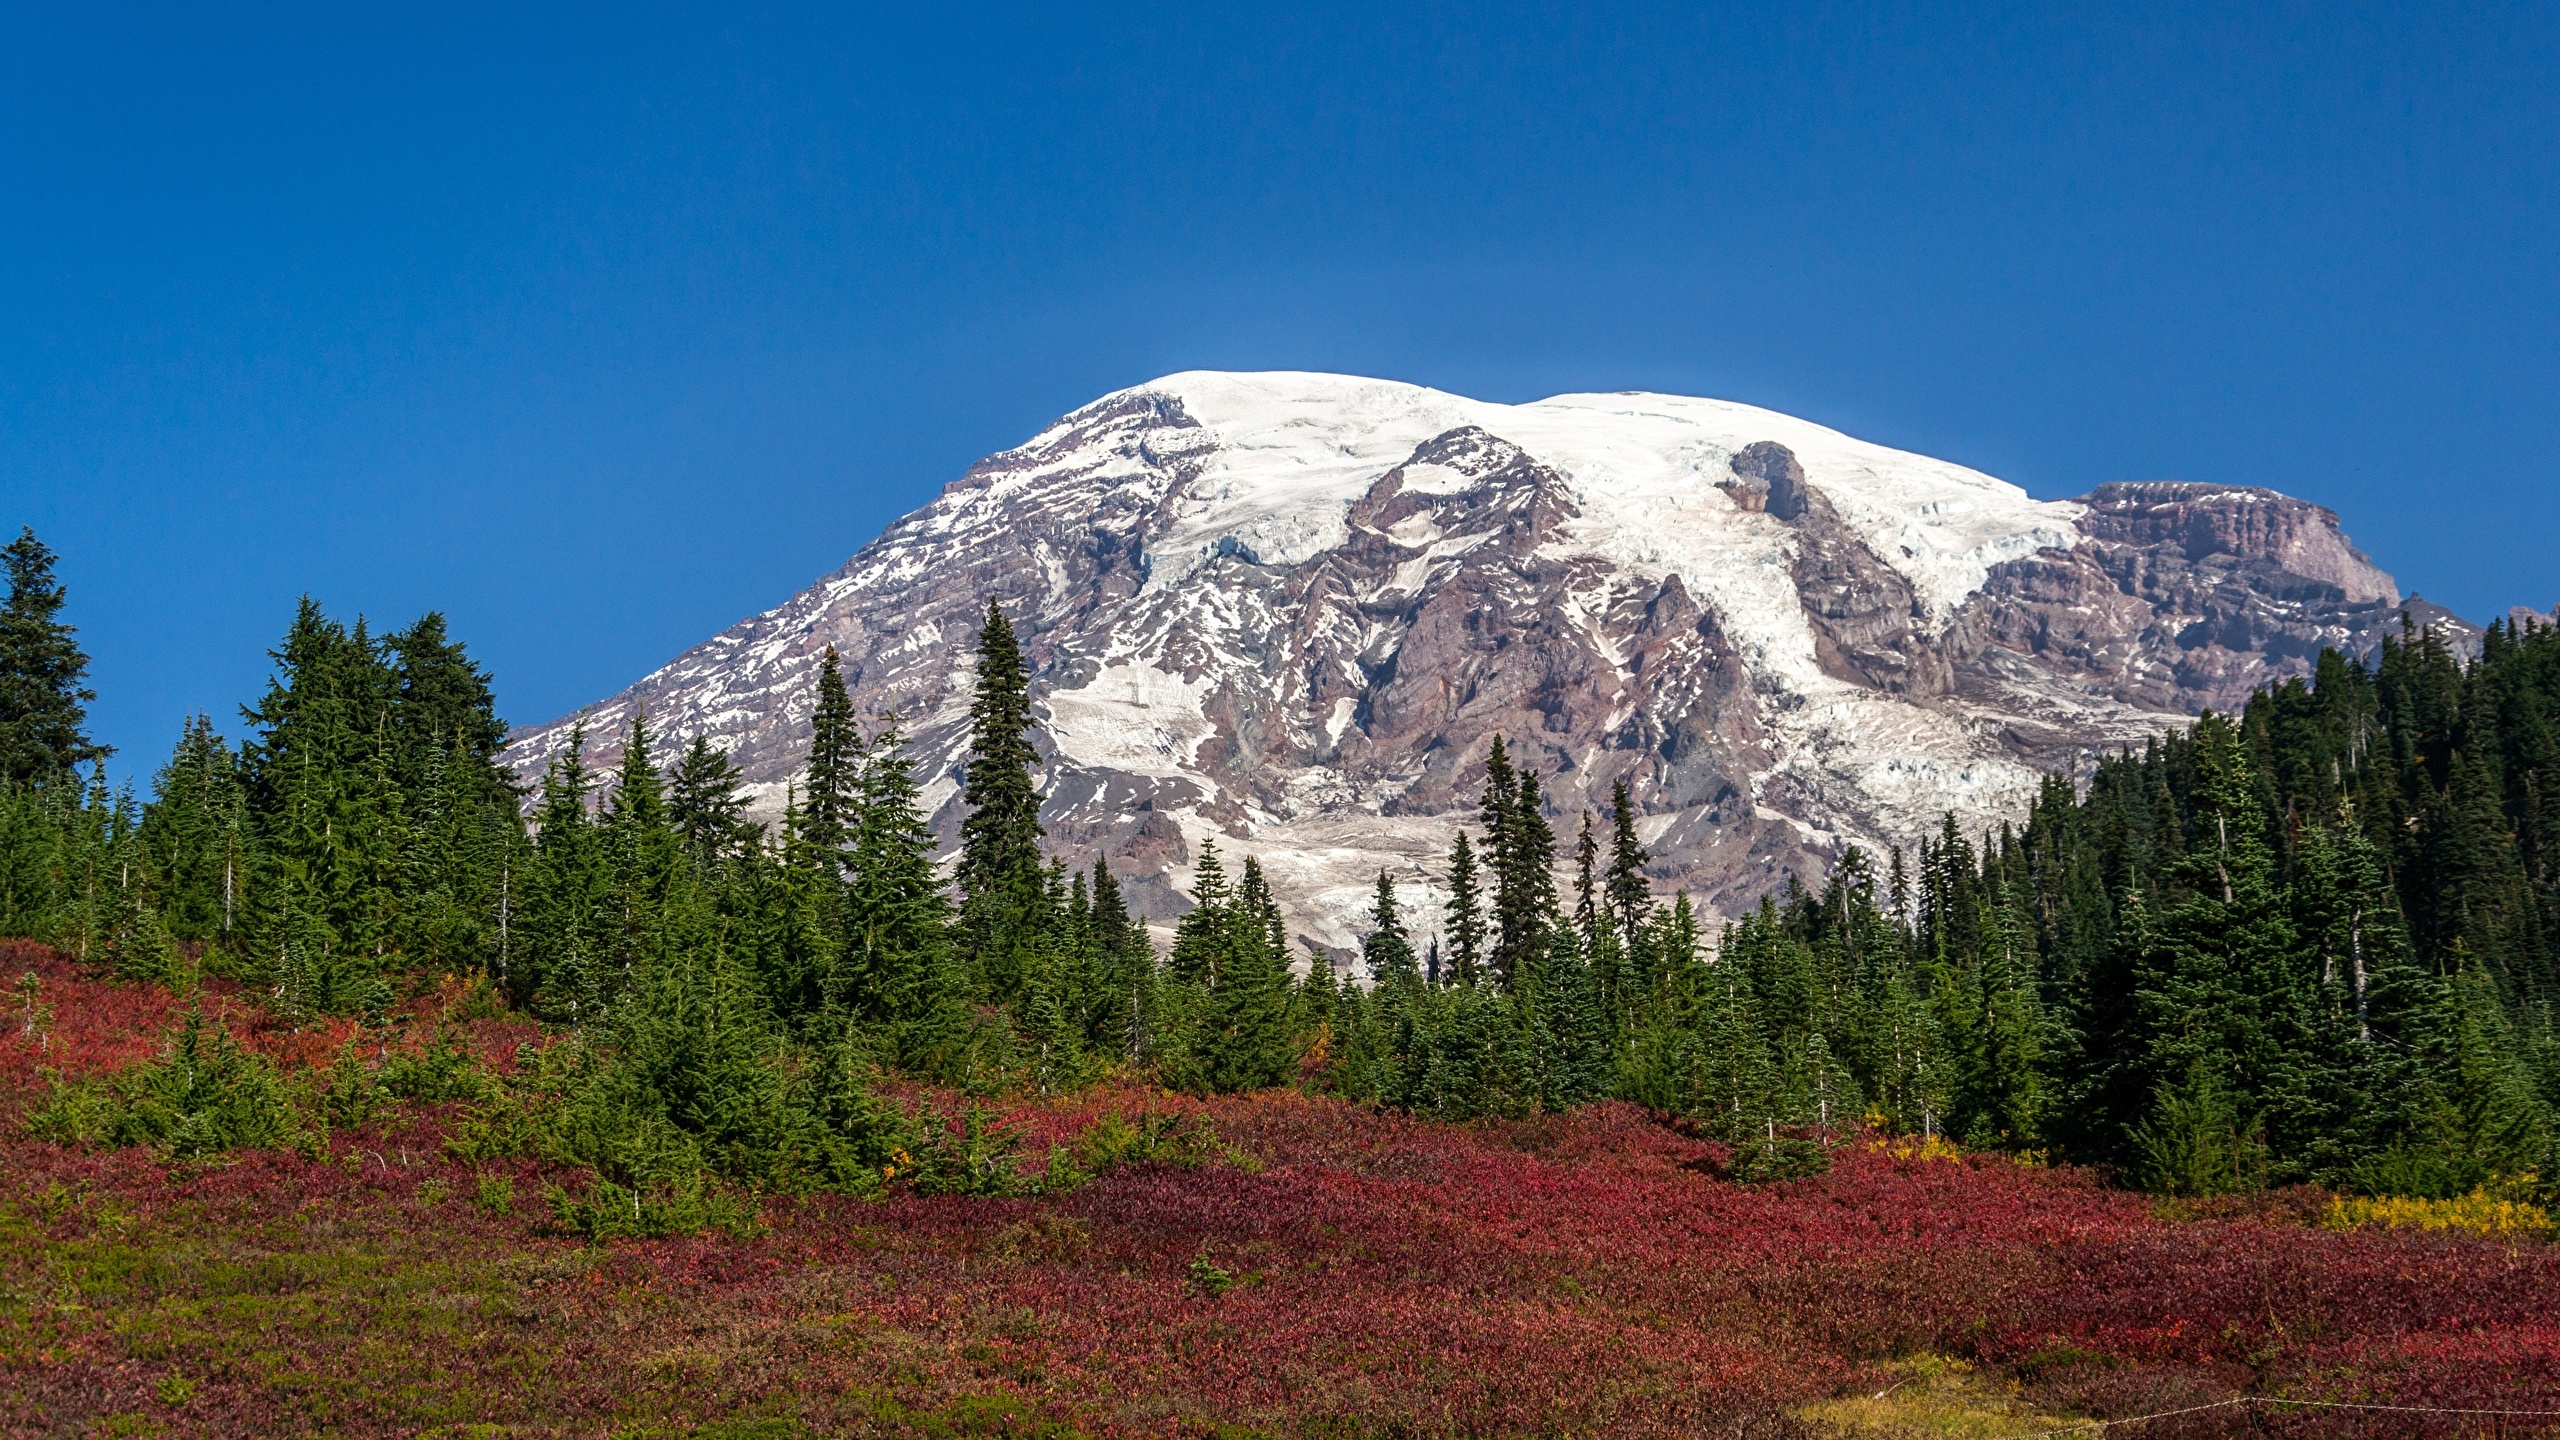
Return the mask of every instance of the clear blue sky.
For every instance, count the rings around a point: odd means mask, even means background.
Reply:
[[[601,695],[825,572],[975,459],[1101,392],[1182,367],[1321,368],[1391,376],[1505,401],[1569,390],[1664,389],[1761,403],[2067,496],[2112,478],[2264,483],[2327,503],[2402,582],[2477,618],[2560,600],[2560,473],[2550,440],[2560,344],[2559,6],[1388,6],[1284,6],[1040,7],[614,8],[17,6],[0,19],[0,525],[32,524],[57,548],[95,671],[97,732],[146,776],[193,709],[233,729],[300,592],[391,625],[438,606],[496,674],[509,720],[540,721]]]

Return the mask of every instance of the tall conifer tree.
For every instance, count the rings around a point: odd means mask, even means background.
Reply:
[[[956,876],[962,897],[961,936],[988,996],[1001,1002],[1018,998],[1037,963],[1035,953],[1047,898],[1040,852],[1039,798],[1030,774],[1039,760],[1032,744],[1028,669],[1011,624],[992,600],[980,635],[975,697],[971,709],[972,748],[963,793],[972,810],[961,826],[962,849]]]
[[[1453,840],[1449,877],[1448,928],[1451,964],[1450,983],[1463,987],[1472,987],[1482,980],[1485,962],[1484,945],[1486,933],[1480,893],[1479,870],[1471,843],[1463,830]]]
[[[1394,881],[1383,868],[1378,874],[1368,933],[1363,942],[1363,959],[1375,984],[1412,984],[1420,978],[1417,961],[1399,912]]]
[[[19,537],[0,549],[0,566],[5,566],[9,595],[0,608],[0,782],[66,781],[78,765],[102,760],[111,752],[87,737],[85,707],[96,695],[83,685],[89,661],[77,644],[74,628],[59,618],[66,601],[65,590],[53,573],[57,557],[26,528]]]
[[[821,854],[840,855],[849,847],[863,765],[862,742],[836,649],[830,645],[824,652],[816,686],[804,798],[803,838]]]

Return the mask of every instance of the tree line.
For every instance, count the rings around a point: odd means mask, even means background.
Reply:
[[[591,769],[580,727],[532,788],[507,773],[490,681],[435,614],[380,638],[303,601],[237,745],[192,718],[144,800],[109,788],[83,727],[84,669],[47,553],[30,533],[5,550],[11,593],[0,623],[0,932],[35,936],[137,982],[232,975],[287,1015],[384,1014],[404,990],[453,974],[571,1035],[620,1097],[597,1113],[649,1114],[657,1163],[605,1173],[672,1184],[690,1167],[736,1179],[869,1174],[892,1144],[865,1087],[892,1072],[971,1091],[1074,1088],[1117,1069],[1201,1093],[1290,1085],[1454,1120],[1631,1099],[1749,1148],[1766,1165],[1818,1165],[1823,1142],[1864,1126],[2105,1166],[2156,1191],[2203,1194],[2306,1181],[2375,1193],[2444,1195],[2552,1176],[2560,935],[2560,640],[2549,627],[2498,625],[2467,664],[2430,631],[2387,640],[2369,666],[2334,654],[2245,707],[2047,783],[2023,823],[1969,836],[1954,824],[1880,856],[1848,848],[1815,889],[1796,879],[1711,937],[1686,896],[1656,897],[1624,785],[1604,815],[1561,816],[1499,736],[1474,824],[1453,836],[1440,933],[1415,936],[1385,873],[1350,972],[1293,944],[1261,866],[1201,842],[1189,905],[1161,956],[1104,862],[1075,870],[1044,851],[1030,673],[1007,617],[991,603],[980,635],[958,854],[942,864],[896,717],[858,717],[832,650],[819,665],[808,765],[772,826],[747,820],[738,772],[704,736],[669,744],[633,714],[614,770]]]

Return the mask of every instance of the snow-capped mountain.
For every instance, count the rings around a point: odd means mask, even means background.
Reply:
[[[1429,925],[1452,828],[1472,821],[1490,738],[1499,733],[1542,774],[1562,837],[1622,779],[1632,787],[1659,880],[1730,912],[1794,870],[1817,876],[1842,845],[1907,843],[1949,810],[1970,830],[2022,814],[2043,773],[2243,698],[2260,682],[2305,670],[2324,645],[2366,650],[2401,614],[2394,582],[2349,544],[2330,511],[2264,490],[2167,483],[2109,485],[2075,502],[2043,502],[1996,478],[1737,403],[1653,394],[1571,395],[1507,406],[1392,382],[1320,374],[1191,372],[1105,396],[975,467],[810,589],[702,644],[582,715],[600,763],[635,703],[671,751],[698,732],[730,750],[771,814],[804,760],[814,680],[825,647],[839,650],[858,709],[904,715],[939,826],[954,834],[975,632],[988,597],[1001,601],[1023,637],[1046,730],[1045,821],[1054,850],[1078,863],[1105,853],[1144,909],[1169,918],[1205,838],[1261,858],[1301,934],[1315,946],[1348,946],[1378,869],[1398,874]],[[518,731],[508,757],[530,779],[567,740],[569,719]]]

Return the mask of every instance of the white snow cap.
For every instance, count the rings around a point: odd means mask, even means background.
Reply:
[[[2076,541],[2077,504],[2036,501],[2015,485],[1958,465],[1866,442],[1791,416],[1734,402],[1645,393],[1563,395],[1521,405],[1496,404],[1398,382],[1317,373],[1192,371],[1161,377],[1133,390],[1172,396],[1218,443],[1191,510],[1157,544],[1166,562],[1155,583],[1178,581],[1187,563],[1230,538],[1266,563],[1293,564],[1342,542],[1343,513],[1376,478],[1439,433],[1470,424],[1513,442],[1572,482],[1585,522],[1575,528],[1591,547],[1643,571],[1681,573],[1694,581],[1741,559],[1730,543],[1749,537],[1753,561],[1767,557],[1765,528],[1714,488],[1732,477],[1730,458],[1756,441],[1775,441],[1793,452],[1810,482],[1881,559],[1905,575],[1936,618],[1944,621],[2001,561]]]

